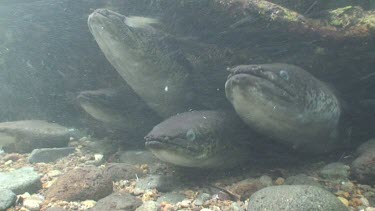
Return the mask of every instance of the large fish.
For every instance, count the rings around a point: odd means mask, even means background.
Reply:
[[[274,64],[250,65],[243,65],[232,68],[229,76],[225,85],[226,95],[238,114],[251,128],[260,133],[268,136],[283,144],[300,152],[321,153],[328,152],[345,146],[348,140],[346,124],[344,122],[343,117],[342,106],[338,98],[332,90],[325,84],[306,71],[296,66],[287,64],[276,63]]]

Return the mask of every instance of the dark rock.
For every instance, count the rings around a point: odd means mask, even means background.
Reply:
[[[369,151],[365,152],[358,157],[352,162],[351,166],[352,170],[352,174],[359,182],[372,185],[375,184],[375,148],[372,148],[372,151]]]
[[[59,200],[72,201],[81,201],[89,199],[96,200],[100,199],[110,194],[113,190],[112,181],[110,177],[106,176],[103,172],[103,170],[93,166],[85,166],[85,167],[74,169],[69,171],[57,179],[57,181],[46,191],[45,195],[48,200],[54,198]]]
[[[321,187],[321,186],[318,181],[314,180],[313,178],[308,176],[304,174],[299,174],[297,175],[288,177],[285,181],[285,185],[307,185]]]
[[[26,192],[32,193],[35,192],[41,188],[41,184],[40,177],[34,170],[32,167],[26,167],[10,172],[4,172],[0,173],[0,188],[12,190],[15,194],[22,194]]]
[[[10,207],[14,204],[17,198],[15,194],[10,190],[6,189],[0,189],[0,210],[5,210]]]
[[[46,163],[53,162],[59,159],[67,156],[70,154],[75,152],[75,148],[73,147],[67,147],[63,148],[52,148],[34,149],[27,160],[31,163],[37,163],[42,162]]]
[[[338,199],[331,193],[321,188],[313,186],[299,185],[282,185],[280,186],[274,186],[265,188],[260,190],[253,194],[250,198],[248,209],[252,211],[271,210],[299,211],[303,210],[326,211],[348,211],[349,209]]]
[[[104,173],[108,179],[109,177],[111,181],[126,180],[132,179],[136,179],[140,177],[144,176],[144,174],[141,169],[129,164],[123,163],[110,163],[105,167],[104,172]]]
[[[370,151],[374,151],[375,147],[375,137],[374,139],[370,139],[370,140],[360,145],[356,150],[357,153],[360,154]]]
[[[270,177],[266,176],[262,176],[261,178],[255,179],[251,178],[243,180],[232,185],[228,187],[226,187],[226,189],[235,194],[241,196],[241,199],[245,199],[250,197],[252,194],[261,189],[272,185],[272,180]]]
[[[141,200],[130,194],[126,193],[114,193],[104,198],[99,200],[93,208],[89,209],[91,211],[102,211],[106,210],[117,211],[133,211],[142,204]]]
[[[172,191],[177,188],[182,186],[182,183],[174,177],[173,176],[157,175],[151,175],[149,176],[141,179],[137,182],[136,187],[136,188],[141,190],[156,189],[161,192],[167,192]]]
[[[337,162],[335,163],[331,163],[323,167],[323,168],[320,172],[320,176],[325,179],[337,181],[337,180],[341,181],[344,180],[344,181],[348,180],[348,179],[350,172],[349,173],[350,168],[349,166],[342,163]]]

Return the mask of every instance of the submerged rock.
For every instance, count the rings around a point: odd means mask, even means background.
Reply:
[[[375,184],[375,139],[373,139],[363,144],[357,149],[358,157],[352,162],[351,166],[352,170],[352,174],[359,182],[367,184]]]
[[[27,160],[31,163],[37,163],[42,162],[46,163],[53,162],[57,160],[75,152],[75,148],[73,147],[68,147],[64,148],[52,148],[34,149]]]
[[[331,193],[321,188],[313,186],[299,185],[282,185],[280,186],[274,186],[265,188],[260,190],[253,194],[250,198],[248,209],[252,211],[271,210],[299,211],[303,210],[326,211],[348,211],[349,209],[338,199]]]
[[[89,166],[81,168],[75,169],[69,171],[60,177],[58,179],[46,192],[45,195],[48,200],[54,198],[59,200],[72,201],[83,201],[88,199],[97,200],[102,198],[112,193],[112,182],[110,179],[103,176],[103,171],[96,167]]]
[[[126,193],[114,193],[112,194],[99,200],[93,208],[89,209],[89,211],[102,211],[106,210],[117,211],[133,211],[141,205],[141,200],[130,194]]]
[[[16,196],[11,190],[7,189],[0,189],[0,210],[5,210],[10,207],[14,204],[17,198]]]
[[[325,179],[334,180],[347,181],[350,174],[350,168],[349,166],[342,163],[337,162],[335,163],[331,163],[323,167],[323,168],[320,172],[320,176],[324,178]]]
[[[25,153],[30,152],[34,149],[40,148],[44,148],[63,147],[67,146],[70,137],[74,135],[75,131],[76,130],[67,128],[56,123],[51,123],[46,121],[40,120],[26,120],[22,121],[4,122],[0,123],[0,135],[3,135],[0,140],[5,137],[8,139],[8,143],[2,146],[5,152],[14,152]]]
[[[15,194],[22,194],[26,192],[32,193],[35,192],[41,188],[41,184],[40,177],[34,170],[32,167],[24,167],[11,172],[0,172],[0,188],[12,190]]]

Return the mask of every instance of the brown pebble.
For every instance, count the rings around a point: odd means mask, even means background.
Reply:
[[[275,184],[278,185],[283,185],[285,183],[285,179],[281,177],[279,177],[275,180]]]

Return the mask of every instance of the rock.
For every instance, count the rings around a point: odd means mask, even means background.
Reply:
[[[141,200],[130,194],[126,193],[114,193],[104,198],[99,200],[93,208],[89,209],[91,211],[102,211],[106,210],[117,211],[133,211],[141,205]]]
[[[136,209],[136,211],[158,211],[159,203],[158,203],[154,201],[148,201],[144,203],[141,206]]]
[[[68,210],[58,207],[51,207],[47,209],[45,210],[47,211],[66,211]]]
[[[331,163],[323,167],[323,168],[320,172],[320,176],[325,179],[336,181],[344,181],[348,180],[348,179],[350,172],[349,173],[350,168],[349,166],[342,163],[337,162],[335,163]]]
[[[140,177],[144,176],[144,175],[143,171],[139,168],[138,168],[133,165],[128,164],[124,163],[109,163],[104,170],[105,175],[113,181],[123,180],[136,179]]]
[[[39,197],[32,196],[30,197],[29,197],[23,200],[23,207],[24,207],[31,211],[39,211],[41,206],[43,202],[43,200]]]
[[[119,159],[120,162],[125,163],[136,165],[149,164],[149,165],[154,164],[159,162],[158,158],[157,158],[149,151],[136,150],[132,151],[125,151],[120,154]]]
[[[175,204],[184,200],[185,198],[185,196],[184,195],[173,192],[169,192],[171,193],[167,193],[159,197],[157,200],[158,203],[166,202],[170,204]]]
[[[14,204],[17,198],[17,197],[11,190],[7,189],[0,189],[0,210],[5,210],[10,207]]]
[[[104,174],[103,170],[93,166],[86,166],[81,168],[73,169],[69,171],[57,179],[57,181],[46,191],[45,195],[48,200],[54,198],[59,200],[72,201],[83,201],[88,199],[97,200],[102,198],[112,193],[113,188],[112,183],[111,177],[105,174]]]
[[[167,192],[172,191],[178,187],[182,187],[181,181],[178,181],[175,177],[162,175],[150,175],[149,177],[143,178],[138,181],[136,185],[136,189],[145,190],[152,189],[156,189],[161,192]]]
[[[375,138],[371,139],[368,141],[360,145],[356,150],[356,151],[358,154],[362,154],[369,151],[373,151],[375,148]]]
[[[65,147],[68,144],[70,136],[77,132],[73,129],[70,129],[55,123],[51,123],[41,120],[23,120],[25,121],[4,122],[0,123],[0,135],[5,135],[13,138],[13,141],[4,145],[3,148],[5,152],[15,152],[24,153],[31,152],[33,149],[42,148]]]
[[[375,144],[375,139],[373,139],[361,145],[357,150],[357,152],[360,152],[359,156],[353,161],[351,165],[352,171],[352,176],[354,176],[359,182],[367,184],[375,184],[375,179],[374,181],[375,175],[375,147],[373,147]]]
[[[279,186],[273,186],[262,189],[253,194],[250,198],[249,203],[248,210],[254,211],[267,210],[279,210],[298,211],[303,210],[326,211],[348,211],[348,208],[338,199],[331,193],[321,188],[315,186],[299,185],[283,185]]]
[[[34,170],[32,167],[24,167],[11,172],[1,172],[0,175],[0,188],[12,190],[15,194],[22,194],[26,192],[32,193],[35,192],[41,188],[41,184],[40,177]]]
[[[261,178],[255,179],[252,178],[246,179],[231,185],[231,186],[225,188],[230,192],[235,194],[241,196],[241,199],[245,199],[251,196],[252,194],[261,189],[272,185],[272,179],[268,176],[262,176]]]
[[[232,202],[231,207],[230,205],[230,210],[233,211],[244,211],[244,209],[240,207],[240,205],[236,202]]]
[[[203,193],[201,194],[195,199],[194,204],[197,206],[202,206],[204,203],[205,202],[210,199],[211,195],[210,197],[210,194],[207,193]]]
[[[318,181],[314,180],[313,178],[308,176],[304,174],[299,174],[297,175],[288,177],[285,181],[285,185],[307,185],[321,187],[321,186]]]
[[[75,152],[75,148],[73,147],[66,147],[64,148],[50,148],[34,149],[31,153],[28,159],[29,162],[32,163],[39,163],[41,162],[46,163],[53,162],[59,159],[67,156],[70,154]]]

